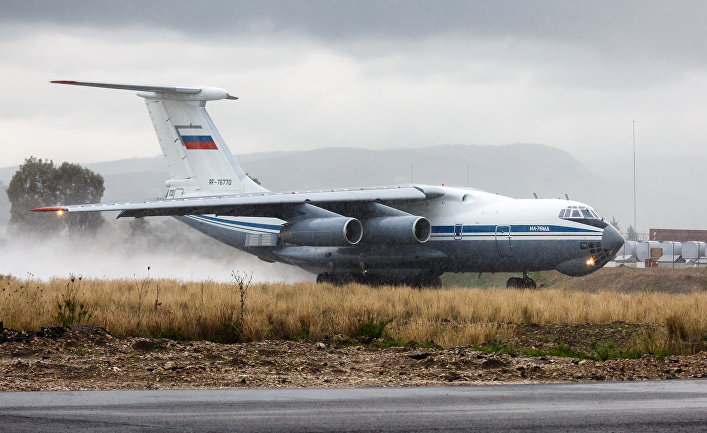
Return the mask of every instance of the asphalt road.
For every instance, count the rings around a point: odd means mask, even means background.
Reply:
[[[0,393],[0,431],[99,431],[266,431],[270,432],[311,431],[557,431],[707,431],[707,380],[606,383],[509,385],[462,387],[336,389],[249,389],[203,390],[38,392]]]

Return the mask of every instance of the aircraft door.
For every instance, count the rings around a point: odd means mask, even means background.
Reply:
[[[463,225],[461,224],[456,224],[454,230],[455,239],[458,240],[462,239],[463,231]]]
[[[501,257],[509,257],[513,255],[512,250],[512,242],[511,227],[507,225],[505,226],[496,226],[495,235],[496,246],[498,252]]]

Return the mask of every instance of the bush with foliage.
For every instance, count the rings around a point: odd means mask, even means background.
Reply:
[[[66,229],[71,233],[83,231],[95,231],[104,221],[100,213],[78,213],[61,215],[61,222],[57,222],[57,215],[52,213],[40,213],[28,212],[33,208],[63,204],[79,204],[97,202],[101,200],[105,189],[102,176],[89,169],[76,164],[65,162],[56,167],[51,160],[43,160],[32,156],[26,159],[13,176],[6,192],[11,204],[11,218],[10,222],[17,232],[35,232],[45,234],[56,233]]]

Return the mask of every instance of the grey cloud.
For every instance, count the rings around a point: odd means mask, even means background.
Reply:
[[[581,155],[605,153],[624,143],[632,115],[639,118],[643,148],[658,153],[691,151],[704,156],[704,102],[707,89],[703,28],[693,24],[702,13],[687,17],[693,3],[679,3],[681,10],[649,4],[642,9],[634,3],[552,3],[542,2],[458,3],[388,2],[384,3],[284,2],[225,3],[147,2],[108,3],[78,2],[22,3],[8,1],[0,30],[0,72],[6,79],[0,84],[6,103],[0,105],[3,131],[24,144],[7,150],[3,161],[19,162],[28,154],[87,161],[154,154],[153,136],[133,95],[50,86],[49,79],[78,79],[145,83],[210,84],[227,88],[243,99],[237,105],[213,104],[213,112],[227,137],[238,137],[239,152],[331,146],[373,147],[414,147],[442,143],[473,143],[496,144],[520,141],[543,142]],[[85,142],[101,143],[87,152]],[[629,43],[640,43],[642,50],[632,50]],[[674,61],[665,52],[683,59]]]
[[[181,0],[135,1],[57,1],[37,2],[17,0],[5,0],[1,21],[38,23],[47,22],[72,26],[120,27],[133,25],[163,28],[205,37],[223,37],[227,35],[296,33],[331,42],[338,42],[372,38],[415,40],[449,34],[458,34],[473,38],[536,39],[589,47],[619,57],[662,57],[694,66],[704,66],[707,61],[705,43],[707,31],[703,21],[707,13],[707,2],[696,0],[669,2],[652,0],[571,2],[559,1],[446,1],[442,2],[416,1],[229,1],[219,0],[198,2]]]

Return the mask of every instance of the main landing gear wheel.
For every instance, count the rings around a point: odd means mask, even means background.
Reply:
[[[344,285],[357,281],[351,273],[329,274],[331,273],[322,273],[317,275],[317,279],[316,280],[317,284],[330,283],[336,285]]]
[[[526,274],[524,274],[523,278],[513,277],[508,279],[506,287],[509,288],[531,288],[533,289],[537,287],[536,282]]]
[[[414,286],[418,288],[422,288],[441,289],[442,287],[442,281],[440,276],[432,274],[427,274],[419,277],[415,282]]]

